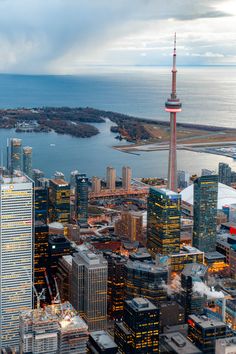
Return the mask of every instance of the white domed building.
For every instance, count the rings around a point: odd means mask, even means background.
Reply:
[[[218,210],[222,210],[224,206],[236,205],[236,190],[231,187],[221,183],[218,183]],[[193,214],[193,206],[194,198],[193,194],[194,194],[193,188],[194,188],[193,184],[186,188],[180,193],[182,200],[182,204],[185,214],[189,216]]]

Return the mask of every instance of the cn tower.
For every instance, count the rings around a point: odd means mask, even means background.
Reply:
[[[168,189],[175,191],[177,190],[177,167],[176,144],[176,122],[177,112],[181,112],[181,106],[182,106],[180,101],[177,97],[176,90],[176,76],[177,72],[176,65],[176,34],[175,32],[174,41],[173,63],[172,72],[172,88],[171,97],[166,101],[165,106],[165,111],[170,113],[170,139],[169,152],[168,175]]]

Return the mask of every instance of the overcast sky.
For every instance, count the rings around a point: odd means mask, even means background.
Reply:
[[[49,73],[70,74],[79,72],[81,66],[88,65],[169,65],[173,44],[173,33],[177,32],[178,65],[197,65],[236,64],[236,0],[98,0],[0,0],[0,72],[25,73]]]

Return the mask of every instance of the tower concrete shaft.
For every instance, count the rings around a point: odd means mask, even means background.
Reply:
[[[168,173],[168,189],[175,191],[177,190],[177,170],[176,137],[176,133],[177,127],[176,129],[177,112],[181,112],[181,108],[182,106],[180,101],[177,97],[176,90],[176,76],[177,72],[176,65],[176,35],[175,33],[174,42],[173,62],[172,73],[172,88],[171,97],[166,101],[165,106],[165,111],[170,113],[170,137],[169,150]]]

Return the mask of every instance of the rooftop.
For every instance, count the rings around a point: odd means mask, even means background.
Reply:
[[[73,257],[73,260],[76,262],[81,262],[81,261],[89,266],[103,266],[107,265],[107,261],[105,260],[101,254],[96,254],[91,251],[92,250],[86,249],[79,249],[78,253]]]
[[[218,320],[215,320],[206,316],[204,316],[190,315],[189,318],[190,322],[191,320],[196,323],[200,326],[205,329],[215,327],[224,327],[227,325],[223,322]]]
[[[212,251],[214,252],[209,252],[205,253],[205,260],[209,261],[220,260],[225,260],[225,256],[222,254],[216,251]]]
[[[19,175],[9,176],[0,176],[0,184],[11,184],[9,185],[25,183],[29,183],[33,182],[26,176],[20,173]]]
[[[203,352],[197,348],[194,344],[180,333],[178,332],[174,332],[172,333],[166,333],[161,335],[160,338],[160,346],[162,342],[163,343],[166,343],[175,353],[186,354],[199,354]]]
[[[142,262],[137,260],[134,261],[128,260],[126,264],[126,267],[129,268],[140,270],[148,272],[157,273],[162,273],[163,271],[167,271],[167,267],[165,264],[161,265],[159,264],[157,265],[153,263]]]
[[[68,186],[69,184],[69,183],[62,179],[52,179],[49,181],[56,185],[60,187],[64,186]]]
[[[205,276],[207,272],[208,267],[205,266],[205,265],[197,263],[190,263],[192,264],[187,264],[182,272],[183,275],[187,276],[198,277],[200,278]]]
[[[99,331],[91,332],[90,335],[93,339],[98,345],[100,348],[106,350],[106,349],[117,348],[117,346],[110,335],[105,331],[101,330],[103,331]]]
[[[62,304],[55,304],[46,306],[44,309],[40,308],[41,309],[28,310],[21,312],[20,316],[23,321],[36,324],[36,323],[49,322],[57,322],[60,327],[63,331],[76,329],[83,330],[87,331],[88,327],[81,317],[77,313],[69,302],[65,302]]]
[[[174,196],[178,198],[180,198],[180,195],[179,194],[175,192],[165,188],[161,188],[151,187],[150,190],[153,191],[154,191],[165,196]]]
[[[232,337],[226,338],[217,339],[216,342],[216,346],[218,343],[218,346],[225,347],[229,346],[227,347],[229,347],[233,345],[234,346],[236,346],[236,336]]]
[[[134,298],[131,300],[127,300],[126,303],[129,304],[130,307],[136,311],[141,312],[139,311],[154,310],[158,308],[151,302],[148,299],[139,297],[141,298],[136,297],[138,298]]]

